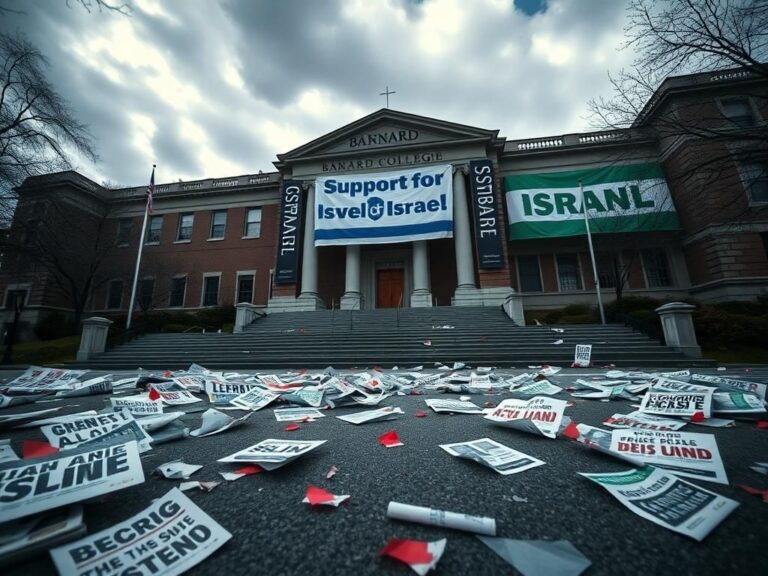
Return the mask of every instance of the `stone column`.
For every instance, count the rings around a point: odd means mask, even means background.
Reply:
[[[345,292],[340,301],[340,308],[343,310],[360,310],[362,307],[362,299],[360,289],[360,245],[346,245],[346,252],[345,281]]]
[[[314,234],[315,184],[310,182],[305,207],[305,225],[304,229],[302,263],[301,282],[301,288],[299,298],[299,308],[304,311],[325,308],[317,292],[318,280],[317,249],[314,244]]]
[[[243,332],[245,327],[252,323],[260,314],[256,305],[246,302],[242,302],[235,305],[236,311],[236,317],[233,332],[235,333],[239,333]]]
[[[692,319],[692,313],[696,306],[680,302],[671,302],[654,310],[659,314],[663,329],[666,345],[675,349],[690,357],[698,358],[702,357],[701,349],[698,344]]]
[[[94,355],[105,352],[109,326],[114,323],[106,318],[98,317],[91,317],[82,321],[83,329],[81,337],[79,349],[76,356],[77,361],[85,361],[91,359]]]
[[[454,297],[453,305],[483,305],[477,301],[477,291],[475,280],[471,233],[468,209],[465,173],[466,167],[457,165],[454,169],[453,180],[453,194],[454,238],[457,276],[457,287]]]
[[[429,264],[427,241],[416,241],[412,243],[412,265],[413,291],[411,295],[410,302],[411,307],[432,307],[432,295],[430,289]]]

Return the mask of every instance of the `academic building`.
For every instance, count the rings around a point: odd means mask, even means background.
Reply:
[[[137,295],[137,309],[186,310],[248,302],[269,312],[440,306],[504,306],[516,322],[523,323],[525,310],[555,309],[579,302],[595,306],[595,277],[585,232],[589,225],[603,299],[610,302],[617,294],[707,302],[756,298],[768,291],[768,153],[766,149],[768,81],[764,75],[742,69],[667,78],[628,129],[515,140],[497,130],[464,125],[384,108],[277,157],[275,170],[215,179],[157,184],[144,236],[140,238],[148,185],[111,191],[73,171],[28,178],[17,190],[20,199],[9,237],[21,243],[52,239],[50,255],[69,265],[68,273],[54,279],[49,267],[14,250],[3,255],[0,283],[9,322],[13,299],[23,297],[22,322],[31,327],[51,311],[72,312],[71,286],[83,287],[84,315],[112,316],[127,313],[139,241],[144,243]]]

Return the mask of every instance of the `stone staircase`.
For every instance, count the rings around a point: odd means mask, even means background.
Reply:
[[[147,334],[77,365],[94,369],[183,368],[194,362],[210,368],[239,369],[324,367],[330,365],[339,368],[399,365],[403,367],[440,362],[448,364],[459,361],[475,366],[524,367],[530,364],[571,365],[576,344],[593,344],[592,360],[595,367],[610,364],[626,367],[661,366],[667,367],[712,366],[713,361],[689,359],[640,333],[622,325],[558,325],[564,333],[555,333],[550,326],[517,326],[498,308],[452,307],[384,309],[364,311],[344,311],[334,310],[273,314],[256,321],[239,334],[199,333],[171,333]],[[558,339],[565,341],[560,345],[553,344]]]

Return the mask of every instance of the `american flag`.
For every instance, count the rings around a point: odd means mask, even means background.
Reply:
[[[147,213],[152,215],[153,207],[153,197],[155,190],[154,178],[155,176],[155,167],[153,164],[153,168],[149,185],[147,191]]]

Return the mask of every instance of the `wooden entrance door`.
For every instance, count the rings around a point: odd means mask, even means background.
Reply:
[[[377,270],[377,287],[376,308],[395,308],[402,304],[401,299],[404,289],[404,269],[400,268],[394,268],[390,269],[383,269]]]

